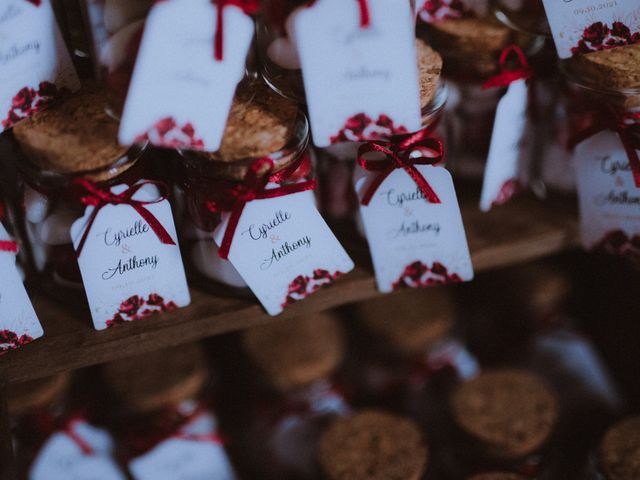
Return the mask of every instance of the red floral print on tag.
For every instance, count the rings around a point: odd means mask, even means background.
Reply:
[[[518,193],[522,190],[521,184],[517,179],[513,178],[506,181],[502,186],[499,193],[495,199],[492,203],[492,207],[503,205],[507,203]]]
[[[395,135],[400,135],[409,133],[405,127],[400,125],[396,126],[393,121],[388,115],[382,114],[375,121],[364,113],[360,113],[348,119],[342,129],[330,139],[331,143],[388,139]]]
[[[300,275],[293,280],[289,286],[287,296],[282,306],[284,308],[297,302],[307,297],[323,287],[330,284],[344,274],[338,271],[333,274],[326,270],[322,269],[316,269],[311,277],[303,275]]]
[[[610,28],[606,23],[600,22],[596,22],[585,28],[581,38],[576,46],[570,50],[573,55],[599,51],[629,45],[640,42],[640,32],[631,32],[630,28],[622,22],[616,20]]]
[[[154,145],[169,148],[181,148],[204,149],[204,143],[202,139],[196,138],[195,130],[191,122],[187,122],[181,128],[172,117],[167,117],[160,120],[148,131],[136,137],[135,142],[140,143],[149,142]]]
[[[463,281],[457,273],[449,273],[447,268],[441,262],[434,262],[431,268],[418,260],[406,267],[399,279],[393,283],[393,289],[396,290],[402,288],[417,288],[448,284],[449,283],[458,283]]]
[[[640,259],[640,235],[628,236],[623,230],[615,230],[609,232],[593,247],[593,251],[613,255],[629,256]]]
[[[173,301],[165,302],[163,297],[155,293],[151,293],[146,300],[139,295],[135,295],[122,302],[117,313],[114,316],[114,317],[106,322],[107,328],[117,325],[149,317],[149,316],[177,309],[178,307]]]
[[[0,356],[1,356],[7,353],[11,350],[15,350],[22,346],[31,342],[34,340],[32,337],[27,334],[19,335],[14,332],[10,330],[0,330]]]
[[[30,87],[23,87],[13,98],[11,107],[6,117],[2,122],[2,127],[6,129],[14,125],[18,122],[49,106],[53,101],[62,95],[68,93],[68,90],[64,88],[60,89],[54,84],[48,81],[44,81],[39,84],[38,90]]]
[[[419,18],[426,23],[432,23],[444,20],[467,18],[476,16],[473,10],[467,8],[461,0],[426,0],[419,12]]]

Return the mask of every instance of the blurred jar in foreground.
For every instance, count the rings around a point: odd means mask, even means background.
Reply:
[[[315,454],[321,432],[335,419],[349,413],[350,409],[344,396],[336,382],[335,373],[343,358],[346,346],[342,326],[330,312],[305,316],[250,329],[243,333],[242,342],[244,352],[261,374],[264,392],[255,395],[257,402],[250,411],[251,419],[246,435],[244,451],[253,471],[259,472],[260,478],[278,479],[299,478],[316,478],[318,470]]]
[[[218,421],[212,406],[202,397],[209,375],[205,354],[199,344],[189,344],[121,360],[109,364],[104,367],[104,380],[117,401],[112,408],[113,426],[118,442],[119,456],[134,480],[162,480],[194,478],[213,478],[223,480],[232,480],[236,478],[233,468],[225,450],[224,441],[218,429]]]
[[[628,480],[640,478],[640,416],[632,416],[624,419],[609,428],[602,439],[598,448],[591,456],[591,475],[590,480]]]
[[[541,35],[550,37],[551,33],[546,14],[542,0],[491,0],[491,7],[496,18],[509,27],[515,30],[519,30],[530,34]]]

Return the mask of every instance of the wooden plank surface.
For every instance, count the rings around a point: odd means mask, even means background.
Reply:
[[[369,299],[380,295],[376,290],[365,243],[356,233],[348,230],[339,236],[351,252],[358,267],[339,281],[302,302],[290,307],[278,318],[269,317],[253,299],[218,296],[192,289],[192,306],[157,317],[99,332],[92,329],[82,292],[77,299],[67,303],[56,302],[41,294],[34,296],[34,302],[45,330],[45,336],[17,351],[11,352],[0,359],[0,384],[24,381],[162,348],[310,312],[320,311],[341,305]],[[461,194],[461,205],[475,270],[479,271],[510,265],[563,251],[577,245],[577,222],[573,201],[541,202],[531,197],[522,197],[487,214],[478,212],[476,193],[466,195]]]

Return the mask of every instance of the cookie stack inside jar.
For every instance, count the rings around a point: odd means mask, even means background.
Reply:
[[[230,261],[219,257],[219,248],[211,235],[222,222],[222,212],[212,210],[211,204],[221,192],[242,184],[255,162],[266,157],[273,163],[271,167],[264,166],[257,174],[262,177],[268,173],[276,183],[291,183],[311,177],[313,173],[311,153],[308,149],[309,129],[306,116],[296,103],[277,94],[261,82],[246,82],[239,86],[232,106],[220,149],[216,152],[208,153],[183,151],[177,168],[179,177],[178,196],[182,209],[181,227],[185,256],[193,274],[205,288],[232,291],[236,293],[247,292],[247,285]]]
[[[543,40],[539,35],[512,29],[497,20],[486,2],[476,1],[459,2],[418,2],[417,15],[418,20],[417,31],[419,38],[427,38],[444,59],[444,74],[449,90],[446,121],[449,144],[448,166],[456,178],[474,181],[481,180],[485,175],[485,169],[493,137],[502,134],[497,131],[496,114],[499,102],[504,96],[509,83],[504,81],[504,72],[520,72],[519,80],[528,76],[529,58],[540,50]]]

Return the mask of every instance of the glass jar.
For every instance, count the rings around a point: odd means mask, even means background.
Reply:
[[[559,417],[560,409],[556,393],[537,375],[525,369],[489,369],[482,372],[477,376],[457,385],[449,397],[448,410],[450,425],[448,445],[443,448],[442,456],[449,474],[458,478],[486,471],[497,470],[517,473],[528,478],[544,478],[549,465],[549,452]]]
[[[250,167],[257,159],[268,157],[274,164],[271,181],[281,184],[292,183],[311,178],[313,174],[312,154],[308,148],[309,138],[309,126],[304,113],[288,100],[280,97],[266,87],[258,86],[255,91],[243,86],[237,95],[225,133],[222,147],[218,152],[207,154],[184,151],[178,167],[177,195],[182,205],[182,217],[180,222],[181,244],[187,258],[192,278],[203,287],[219,291],[221,286],[231,293],[238,293],[246,284],[229,261],[218,257],[218,248],[213,239],[213,233],[221,222],[222,213],[210,211],[208,205],[219,193],[242,183]],[[272,121],[260,128],[259,120],[253,121],[263,115],[269,115]],[[290,108],[275,113],[271,110],[283,102]],[[293,115],[286,122],[279,116],[286,115],[289,109]],[[264,138],[269,139],[268,145],[261,145]],[[258,144],[252,144],[254,136]],[[251,110],[252,114],[247,114],[247,109]],[[276,142],[276,135],[281,141]]]
[[[496,17],[499,20],[507,26],[513,29],[536,35],[543,35],[547,37],[551,37],[551,33],[542,0],[491,0],[491,6]]]
[[[91,53],[96,71],[96,77],[106,87],[108,94],[106,107],[110,114],[118,118],[122,110],[135,63],[142,35],[146,17],[153,4],[153,0],[138,0],[134,1],[120,0],[81,0],[84,11],[84,18],[91,35]]]
[[[307,3],[305,0],[265,0],[263,5],[261,13],[257,20],[256,38],[259,57],[261,65],[261,74],[266,83],[281,95],[305,104],[305,95],[300,62],[296,48],[289,36],[287,24],[290,14],[297,8]]]
[[[247,426],[240,431],[239,443],[249,472],[253,473],[252,478],[280,479],[297,478],[317,478],[318,470],[315,454],[319,437],[332,421],[349,413],[350,408],[344,394],[337,384],[336,371],[344,356],[346,337],[336,318],[329,312],[292,319],[262,327],[256,327],[244,332],[242,341],[243,349],[253,367],[259,370],[252,394],[253,404],[248,407]]]
[[[640,474],[640,416],[628,416],[611,426],[604,435],[597,450],[590,455],[589,476],[584,477],[590,480],[612,480],[637,478]]]
[[[88,179],[100,188],[107,188],[117,184],[132,185],[146,176],[147,170],[142,159],[146,146],[134,146],[128,149],[117,145],[117,124],[103,111],[101,101],[105,97],[99,93],[88,91],[77,95],[15,126],[13,133],[22,153],[14,159],[21,174],[21,188],[23,197],[25,229],[32,252],[36,270],[47,284],[58,292],[68,288],[77,289],[82,288],[82,281],[70,234],[70,228],[74,221],[83,215],[86,207],[81,200],[88,193],[73,182],[78,179]]]
[[[427,442],[418,427],[409,419],[387,413],[381,410],[362,410],[346,418],[336,420],[323,435],[318,448],[318,459],[326,480],[368,480],[373,478],[417,480],[431,477],[427,470],[432,458],[428,449]]]
[[[227,455],[215,412],[203,392],[209,379],[209,371],[204,351],[198,343],[170,348],[113,362],[104,367],[104,379],[113,397],[110,415],[110,420],[118,442],[118,456],[134,480],[168,480],[176,478],[214,478],[222,480],[236,479],[233,467]]]

